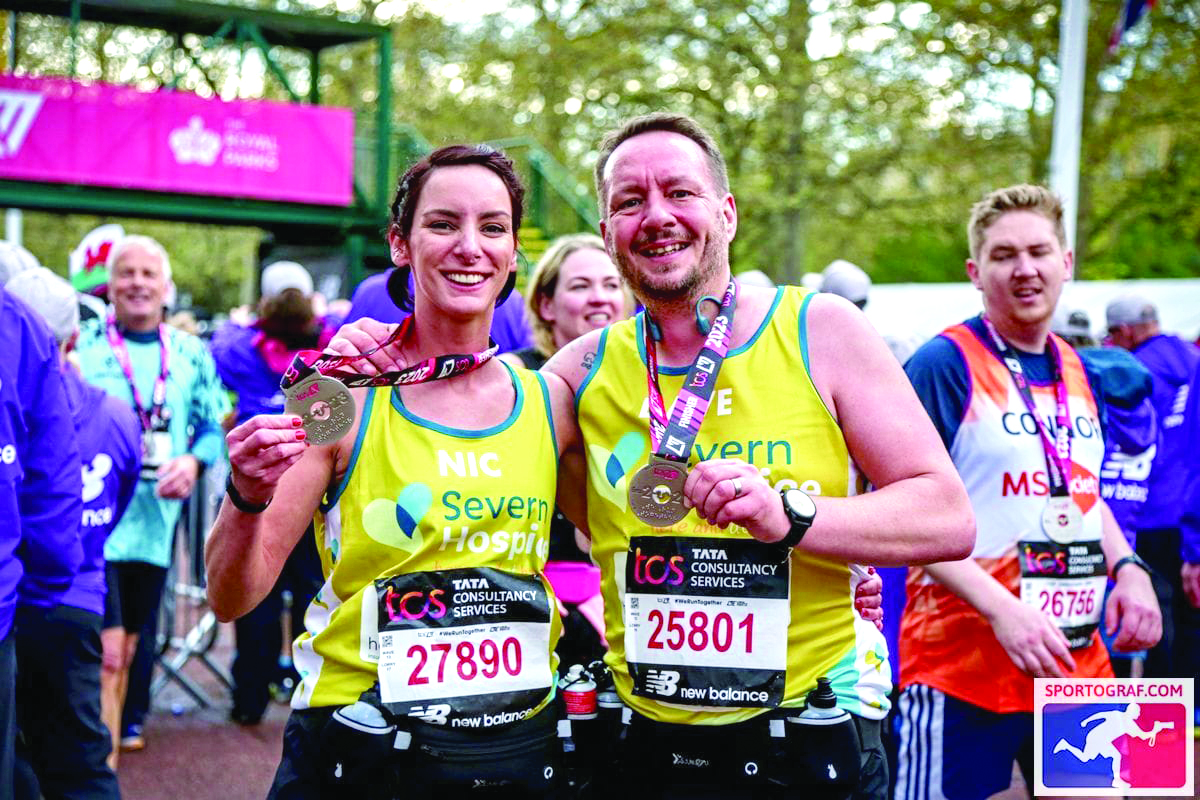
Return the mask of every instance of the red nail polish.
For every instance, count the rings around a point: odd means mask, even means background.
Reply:
[[[302,423],[302,419],[297,416],[292,418],[292,427],[299,427]]]
[[[303,430],[299,430],[295,432],[295,437],[297,441],[303,441],[306,437],[306,432]]]

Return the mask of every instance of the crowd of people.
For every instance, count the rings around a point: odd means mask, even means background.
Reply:
[[[864,314],[871,279],[853,263],[833,262],[814,289],[773,285],[760,273],[733,273],[729,257],[739,215],[719,144],[693,119],[657,113],[632,119],[601,141],[595,175],[601,232],[555,240],[516,293],[524,188],[509,158],[484,144],[438,147],[399,178],[386,236],[393,268],[358,285],[344,321],[325,314],[303,265],[281,260],[263,267],[258,304],[202,340],[165,323],[172,285],[169,254],[154,240],[107,225],[82,244],[68,284],[15,244],[0,243],[0,336],[12,356],[0,370],[0,510],[0,783],[19,797],[117,797],[117,753],[140,744],[137,654],[153,634],[182,505],[206,467],[227,456],[231,475],[205,549],[209,604],[236,628],[232,721],[257,725],[278,686],[295,685],[271,798],[430,796],[450,789],[513,797],[659,797],[985,798],[1009,786],[1015,764],[1032,786],[1034,677],[1196,677],[1200,645],[1200,349],[1160,330],[1154,305],[1134,294],[1113,298],[1101,347],[1085,314],[1058,304],[1073,267],[1058,197],[1036,185],[996,188],[969,209],[967,276],[981,294],[982,312],[922,344],[875,331]],[[597,730],[564,679],[612,688],[616,722]],[[1050,602],[1067,591],[1085,604]]]

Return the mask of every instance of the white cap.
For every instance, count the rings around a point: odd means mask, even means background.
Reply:
[[[767,288],[773,288],[777,285],[768,275],[761,270],[757,269],[752,269],[739,273],[735,276],[740,283],[751,286],[757,286]]]
[[[109,223],[100,226],[87,233],[68,257],[69,274],[73,286],[80,292],[92,292],[106,286],[109,279],[108,258],[113,247],[125,237],[125,232],[121,224]]]
[[[69,283],[45,267],[38,266],[19,273],[4,286],[7,291],[21,300],[44,319],[59,342],[67,341],[78,329],[79,319],[79,309],[75,291]]]
[[[0,286],[4,285],[16,275],[24,271],[40,266],[38,259],[29,251],[20,245],[0,239]]]
[[[1091,327],[1090,318],[1085,310],[1068,307],[1065,303],[1060,302],[1057,306],[1051,321],[1051,331],[1061,336],[1080,336],[1084,337],[1091,336]]]
[[[1157,311],[1153,303],[1145,297],[1137,294],[1126,294],[1115,299],[1106,308],[1106,323],[1109,328],[1119,325],[1130,325],[1157,321]]]
[[[855,303],[866,302],[872,282],[866,272],[853,263],[840,259],[832,262],[823,270],[820,291],[836,294]]]
[[[312,294],[314,288],[312,278],[308,271],[299,263],[292,261],[277,261],[266,267],[263,271],[261,279],[261,295],[265,297],[277,295],[288,289],[296,289],[306,296]]]

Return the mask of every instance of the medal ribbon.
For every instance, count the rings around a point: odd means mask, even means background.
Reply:
[[[646,357],[651,439],[655,454],[665,459],[686,463],[707,411],[719,370],[728,352],[731,337],[737,290],[735,281],[730,280],[719,309],[701,350],[686,376],[684,384],[674,402],[668,419],[659,385],[656,346],[651,330],[653,324],[647,313],[643,327]]]
[[[1046,459],[1051,497],[1071,497],[1068,482],[1071,465],[1071,432],[1066,385],[1062,373],[1062,358],[1054,338],[1049,338],[1047,342],[1050,351],[1056,399],[1055,429],[1053,437],[1043,422],[1035,404],[1019,358],[986,315],[982,319],[1000,359],[1008,370],[1027,409],[1037,424]]]
[[[408,316],[385,342],[360,355],[346,356],[310,350],[300,351],[286,370],[280,384],[281,389],[286,390],[315,373],[337,379],[349,388],[417,384],[433,380],[448,378],[469,372],[483,365],[498,352],[499,346],[489,338],[489,349],[473,354],[446,354],[431,357],[413,365],[372,376],[364,375],[345,367],[403,339],[412,325],[413,316]]]
[[[160,323],[158,329],[160,348],[160,373],[155,381],[152,392],[152,406],[148,409],[144,407],[134,376],[131,361],[124,338],[118,330],[115,318],[111,315],[106,318],[106,333],[108,341],[131,389],[134,408],[138,416],[143,432],[152,431],[157,423],[162,420],[166,397],[166,385],[168,374],[168,351],[166,326]]]

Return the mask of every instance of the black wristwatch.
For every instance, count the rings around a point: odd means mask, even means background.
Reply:
[[[1133,553],[1118,560],[1113,566],[1111,572],[1112,578],[1115,582],[1118,576],[1118,571],[1124,566],[1128,564],[1132,564],[1144,570],[1149,576],[1153,576],[1153,571],[1149,564],[1136,553]]]
[[[226,491],[234,507],[240,511],[247,514],[259,514],[265,511],[271,503],[271,498],[264,503],[252,503],[241,496],[232,480],[232,474],[227,478]]]
[[[784,510],[790,522],[791,526],[788,534],[777,543],[789,549],[798,545],[814,521],[817,509],[813,500],[806,492],[793,488],[780,491]]]

